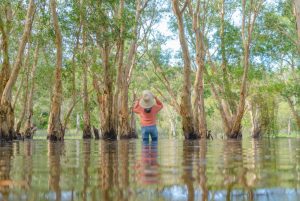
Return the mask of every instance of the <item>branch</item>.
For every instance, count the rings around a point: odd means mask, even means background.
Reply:
[[[182,9],[180,11],[181,16],[182,14],[188,5],[189,1],[190,0],[186,0],[184,5]]]

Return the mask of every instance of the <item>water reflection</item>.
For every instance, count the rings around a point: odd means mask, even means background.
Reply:
[[[158,150],[157,145],[158,147],[158,142],[156,141],[144,141],[143,140],[142,145],[141,157],[136,166],[137,174],[137,181],[138,183],[146,185],[151,184],[156,184],[160,182],[159,164],[157,160],[158,154]]]
[[[64,150],[64,142],[54,142],[48,141],[48,164],[49,170],[48,183],[49,187],[52,192],[49,195],[51,200],[61,201],[62,194],[60,185],[61,173],[61,165],[60,160],[61,162],[61,156]]]
[[[12,143],[4,143],[0,142],[1,143],[0,146],[2,147],[0,153],[0,193],[2,194],[2,198],[4,201],[8,200],[9,192],[9,188],[13,183],[13,182],[10,178],[11,162],[10,158],[12,157],[13,151],[12,147]]]
[[[24,200],[37,201],[41,200],[82,201],[115,200],[162,200],[166,201],[207,200],[223,201],[228,200],[273,200],[277,201],[284,200],[298,201],[300,184],[300,139],[249,140],[241,141],[234,140],[210,141],[191,141],[169,140],[160,139],[159,142],[142,142],[138,140],[122,140],[114,142],[87,140],[67,140],[61,143],[53,143],[46,141],[21,141],[0,144],[0,200]]]

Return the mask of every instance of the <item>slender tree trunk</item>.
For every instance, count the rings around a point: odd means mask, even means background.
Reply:
[[[53,91],[53,94],[51,102],[51,109],[49,117],[48,126],[48,134],[47,138],[54,141],[59,140],[63,140],[64,136],[63,130],[60,118],[61,113],[62,93],[62,82],[61,78],[62,60],[62,38],[59,25],[58,22],[58,17],[56,11],[56,1],[54,0],[50,0],[50,4],[53,23],[54,27],[55,35],[56,40],[55,40],[57,52],[56,58],[55,79],[55,83]]]
[[[2,47],[1,47],[3,51],[3,60],[2,67],[0,73],[0,99],[1,101],[2,94],[8,80],[9,80],[10,74],[9,54],[9,49],[8,51],[9,43],[9,36],[8,36],[3,23],[1,16],[0,17],[0,30],[2,34]]]
[[[295,9],[296,15],[297,31],[298,35],[298,46],[300,46],[300,0],[294,0]]]
[[[21,66],[21,62],[23,58],[24,50],[28,40],[30,33],[34,15],[35,9],[34,1],[30,0],[29,3],[26,18],[24,31],[22,37],[20,41],[16,60],[11,74],[6,84],[2,94],[0,106],[0,139],[9,140],[13,139],[14,131],[14,112],[11,104],[12,102],[11,97],[11,93],[13,86],[14,86],[18,76]]]
[[[90,118],[89,98],[88,94],[87,83],[88,80],[87,79],[88,67],[86,49],[86,33],[84,29],[83,31],[83,63],[84,61],[83,68],[83,102],[84,108],[83,123],[83,137],[84,139],[88,139],[92,137],[91,131]]]
[[[32,123],[33,109],[33,96],[35,89],[35,74],[37,66],[38,59],[39,53],[39,43],[37,43],[36,46],[34,54],[34,62],[31,71],[30,79],[31,81],[30,90],[28,98],[27,110],[26,117],[24,132],[24,137],[27,138],[32,138],[32,136],[35,130],[33,129],[35,129]]]
[[[77,101],[76,83],[76,63],[75,59],[78,51],[79,45],[79,40],[82,27],[82,19],[80,19],[80,23],[79,28],[76,34],[76,40],[75,45],[73,50],[72,61],[72,98],[72,102],[64,118],[63,127],[63,131],[65,134],[70,118],[72,113],[74,108],[75,108]]]
[[[124,50],[124,21],[123,23],[122,18],[124,7],[124,0],[120,0],[119,7],[119,15],[118,17],[121,22],[120,29],[119,39],[117,43],[118,48],[117,67],[117,71],[116,84],[114,98],[113,116],[115,127],[116,128],[118,129],[119,125],[119,115],[118,115],[120,108],[120,90],[122,86],[122,80],[123,72],[124,64],[123,66]]]
[[[201,138],[206,138],[207,128],[206,123],[206,119],[204,103],[204,82],[203,75],[205,66],[204,65],[205,54],[204,45],[204,38],[203,34],[200,29],[200,1],[197,1],[197,3],[195,11],[193,11],[193,8],[191,4],[189,4],[189,8],[191,13],[192,13],[193,19],[193,30],[195,35],[196,41],[196,58],[197,70],[196,77],[194,85],[194,93],[195,97],[194,104],[194,111],[195,127],[195,131],[199,133]],[[204,21],[202,25],[203,27],[205,22]]]
[[[226,54],[226,50],[225,45],[226,47],[225,40],[225,0],[222,0],[221,3],[221,9],[220,13],[221,19],[220,38],[221,46],[221,52],[222,62],[221,66],[222,68],[222,72],[224,87],[224,93],[226,101],[227,101],[231,111],[231,113],[235,113],[236,111],[236,104],[233,98],[234,98],[231,89],[231,87],[228,76],[227,61]]]
[[[260,112],[261,113],[259,105],[257,104],[252,100],[248,102],[249,107],[249,111],[251,119],[252,127],[251,131],[251,135],[253,138],[257,138],[261,136],[262,130],[262,124],[260,116]]]
[[[19,98],[19,96],[22,90],[24,82],[24,80],[26,76],[24,73],[21,78],[20,84],[18,88],[15,96],[13,102],[12,107],[15,108]]]
[[[184,29],[183,21],[182,12],[179,8],[178,1],[176,0],[172,0],[172,5],[175,16],[176,14],[178,28],[179,38],[181,46],[183,56],[184,64],[184,81],[183,85],[181,102],[180,107],[180,114],[182,118],[182,122],[183,132],[186,139],[194,139],[199,138],[199,134],[194,130],[194,120],[192,111],[191,98],[191,82],[190,78],[191,72],[191,66],[189,52],[188,47],[185,36]]]
[[[296,123],[298,127],[299,131],[300,129],[300,116],[296,110],[292,101],[289,96],[288,98],[287,96],[287,100],[293,115],[296,121]]]
[[[20,115],[19,121],[17,122],[16,129],[16,133],[17,135],[21,135],[21,134],[20,130],[25,116],[26,115],[27,107],[27,102],[29,90],[29,74],[30,66],[29,62],[30,58],[30,48],[29,46],[27,56],[25,60],[25,78],[25,82],[23,88],[23,100],[22,111]]]
[[[252,34],[257,16],[259,12],[262,5],[263,1],[258,1],[255,6],[252,0],[249,6],[250,6],[250,10],[248,16],[248,22],[246,27],[246,0],[242,0],[242,29],[241,31],[243,47],[243,66],[244,68],[243,75],[240,88],[240,94],[239,101],[236,113],[232,118],[233,122],[230,133],[226,133],[227,137],[232,138],[237,138],[242,136],[242,130],[241,132],[242,127],[241,123],[244,115],[245,109],[245,102],[247,94],[247,88],[248,74],[250,66],[250,47],[252,40]]]

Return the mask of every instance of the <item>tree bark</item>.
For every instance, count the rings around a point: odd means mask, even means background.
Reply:
[[[179,8],[178,1],[176,0],[172,0],[172,5],[174,14],[176,15],[178,28],[179,38],[183,56],[184,64],[184,81],[183,85],[181,102],[180,107],[180,114],[182,118],[182,122],[183,132],[186,139],[194,139],[199,138],[199,134],[195,131],[194,126],[194,119],[192,111],[191,98],[191,82],[190,78],[191,72],[191,68],[190,57],[187,42],[185,36],[184,29],[182,12]]]
[[[24,137],[27,138],[31,139],[34,133],[34,127],[32,123],[33,109],[33,95],[35,91],[35,74],[37,66],[38,59],[39,53],[39,43],[37,43],[36,46],[34,54],[34,62],[31,71],[30,79],[31,81],[30,89],[28,97],[28,102],[27,106],[26,119],[24,130]]]
[[[88,67],[86,49],[86,32],[87,31],[83,30],[83,63],[83,97],[84,112],[83,119],[83,138],[85,139],[89,139],[92,137],[90,121],[90,113],[89,102],[89,98],[87,86],[87,79]]]
[[[16,60],[11,74],[6,84],[2,94],[0,106],[0,139],[9,140],[13,139],[14,131],[14,112],[11,103],[12,103],[11,98],[11,93],[13,86],[14,86],[18,76],[21,66],[21,62],[23,58],[24,50],[28,40],[30,33],[33,20],[33,18],[35,10],[34,0],[30,0],[29,3],[26,18],[24,30],[22,37],[20,41]]]
[[[190,12],[192,13],[193,17],[193,30],[195,35],[196,41],[196,60],[197,68],[196,77],[194,85],[194,93],[195,97],[194,104],[194,109],[195,127],[195,131],[199,133],[201,138],[206,138],[207,128],[206,121],[206,117],[204,103],[204,81],[203,77],[204,71],[205,65],[204,67],[205,57],[204,42],[204,38],[203,34],[200,29],[200,1],[197,1],[197,3],[195,11],[194,12],[191,4],[189,4]],[[205,22],[204,21],[202,25],[203,27]]]
[[[8,80],[9,80],[10,75],[10,71],[9,54],[9,36],[8,36],[4,26],[3,20],[2,19],[0,15],[0,30],[2,34],[2,44],[3,56],[3,60],[2,67],[0,73],[0,99],[1,101],[2,94]]]
[[[101,95],[101,99],[100,101],[101,105],[100,109],[101,109],[100,117],[101,121],[101,138],[104,139],[115,140],[117,139],[117,135],[115,127],[113,120],[113,97],[112,84],[113,75],[112,68],[109,62],[110,47],[109,46],[108,41],[105,41],[103,46],[101,49],[101,53],[104,71],[104,74],[103,92]]]
[[[292,101],[289,96],[288,98],[287,96],[287,100],[293,115],[296,121],[296,123],[298,127],[299,131],[300,129],[300,116],[296,110]]]
[[[21,134],[20,130],[25,116],[26,115],[27,107],[27,102],[29,90],[29,74],[30,66],[29,62],[30,58],[30,48],[29,46],[27,56],[25,60],[25,78],[25,82],[23,88],[23,100],[22,111],[20,115],[19,121],[17,122],[16,129],[16,133],[17,135],[21,135]]]
[[[227,137],[232,138],[237,138],[242,136],[242,130],[241,132],[242,127],[241,123],[244,115],[245,109],[245,102],[247,93],[247,89],[248,73],[250,66],[250,45],[252,41],[252,34],[257,16],[262,5],[263,1],[259,1],[256,6],[251,0],[249,15],[248,13],[248,22],[246,26],[246,0],[242,0],[242,31],[241,31],[243,47],[243,65],[244,69],[240,89],[239,103],[238,104],[236,114],[232,117],[233,121],[233,123],[230,132],[226,133]],[[246,30],[247,27],[247,32]]]
[[[119,120],[118,115],[120,108],[120,90],[122,86],[123,67],[124,49],[124,21],[123,23],[122,18],[124,7],[124,0],[120,0],[119,7],[118,19],[121,21],[119,37],[117,44],[118,49],[117,56],[117,69],[116,84],[114,96],[113,119],[116,128],[118,129]]]
[[[48,126],[48,134],[47,138],[54,141],[59,140],[63,140],[64,136],[63,130],[60,118],[61,111],[62,95],[62,82],[61,78],[62,60],[62,38],[59,25],[58,22],[58,17],[56,11],[56,1],[54,0],[50,0],[50,6],[54,28],[55,34],[56,51],[56,58],[55,79],[55,83],[53,91],[53,94],[51,102],[51,109],[49,117]]]
[[[298,37],[298,46],[300,46],[300,0],[294,0],[295,9],[296,15],[297,31]]]
[[[132,70],[134,68],[135,64],[136,53],[137,47],[138,31],[139,21],[141,13],[145,7],[144,5],[142,8],[141,1],[139,0],[135,2],[137,3],[136,4],[135,24],[134,26],[133,33],[134,35],[132,40],[130,46],[126,62],[126,65],[123,65],[123,68],[121,72],[122,74],[121,79],[120,94],[119,101],[120,99],[120,104],[118,124],[118,133],[121,139],[135,138],[136,137],[136,133],[130,131],[134,130],[130,128],[128,105],[128,96],[130,81]]]

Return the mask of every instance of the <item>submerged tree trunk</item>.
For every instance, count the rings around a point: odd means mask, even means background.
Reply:
[[[21,63],[23,58],[24,50],[28,40],[31,30],[35,8],[34,1],[30,0],[29,3],[26,17],[24,31],[22,37],[20,41],[16,59],[14,65],[12,72],[6,84],[2,94],[0,106],[0,139],[9,140],[13,139],[14,133],[14,112],[12,106],[11,93],[12,89],[15,84],[21,67]]]
[[[62,38],[59,25],[58,22],[58,17],[56,11],[56,1],[54,0],[50,0],[50,4],[52,16],[53,23],[54,27],[55,35],[56,40],[55,40],[57,52],[56,58],[55,79],[55,83],[53,91],[53,94],[51,102],[51,107],[48,124],[48,134],[47,138],[50,140],[63,140],[64,137],[63,130],[60,118],[61,113],[62,93],[62,82],[61,78],[62,60]]]
[[[118,115],[120,108],[120,98],[121,98],[120,94],[120,90],[122,86],[122,80],[124,64],[123,62],[124,54],[124,30],[125,26],[124,23],[125,23],[122,19],[124,7],[124,0],[120,0],[119,7],[118,15],[118,19],[121,21],[119,37],[117,43],[117,50],[118,48],[117,57],[117,72],[115,88],[114,99],[113,115],[113,119],[115,126],[116,129],[118,129],[117,132],[119,132],[119,128],[118,130],[119,124],[119,120]]]
[[[89,139],[92,137],[90,121],[90,116],[89,99],[87,85],[87,78],[88,68],[86,50],[86,33],[84,29],[83,34],[83,63],[83,97],[84,114],[83,117],[83,138],[85,139]]]
[[[202,8],[200,8],[201,4],[199,0],[197,2],[195,10],[189,1],[189,10],[191,14],[192,18],[192,25],[196,40],[196,60],[197,68],[196,77],[194,85],[194,93],[195,97],[194,104],[194,111],[195,127],[195,131],[198,132],[201,138],[206,138],[207,129],[206,122],[206,117],[204,103],[204,79],[203,77],[205,65],[204,63],[205,61],[204,38],[203,32],[204,32],[205,25],[205,21],[202,17],[202,20],[200,18],[200,11]],[[204,17],[206,13],[206,9],[203,9],[202,14]],[[201,21],[202,21],[202,30],[200,29]]]
[[[140,17],[142,12],[145,8],[147,4],[147,0],[143,6],[140,0],[136,1],[135,22],[133,30],[133,38],[130,44],[128,55],[126,60],[126,64],[120,65],[123,60],[123,56],[124,42],[121,37],[122,56],[120,54],[119,64],[121,76],[120,77],[120,93],[117,102],[120,101],[118,105],[119,106],[118,125],[118,133],[121,139],[124,138],[126,139],[131,138],[136,138],[137,136],[135,132],[135,128],[130,127],[130,117],[128,109],[128,95],[132,72],[134,70],[137,49],[138,43],[137,45],[138,35],[139,37],[138,29],[140,25]],[[123,34],[120,36],[123,37]]]
[[[113,74],[111,65],[109,62],[109,58],[110,48],[108,42],[106,41],[101,49],[101,53],[104,71],[104,75],[103,92],[101,95],[101,101],[100,99],[101,107],[101,111],[100,115],[101,123],[101,138],[104,139],[114,140],[117,139],[117,135],[115,127],[113,120],[113,95],[112,84]]]
[[[199,134],[195,131],[194,126],[194,120],[192,111],[191,98],[191,66],[189,52],[187,42],[185,37],[183,21],[182,10],[179,9],[179,5],[178,0],[172,0],[172,5],[174,14],[176,15],[178,28],[179,38],[181,46],[183,56],[184,64],[184,81],[183,85],[181,102],[180,107],[180,114],[182,118],[182,122],[183,132],[186,139],[194,139],[199,138]]]
[[[39,45],[37,42],[34,54],[34,60],[33,65],[31,70],[30,81],[31,79],[30,89],[28,97],[28,100],[27,109],[25,122],[24,133],[24,137],[27,138],[32,138],[33,135],[35,131],[35,128],[33,124],[32,125],[33,107],[33,95],[35,91],[35,74],[37,66],[38,59],[39,53]]]

